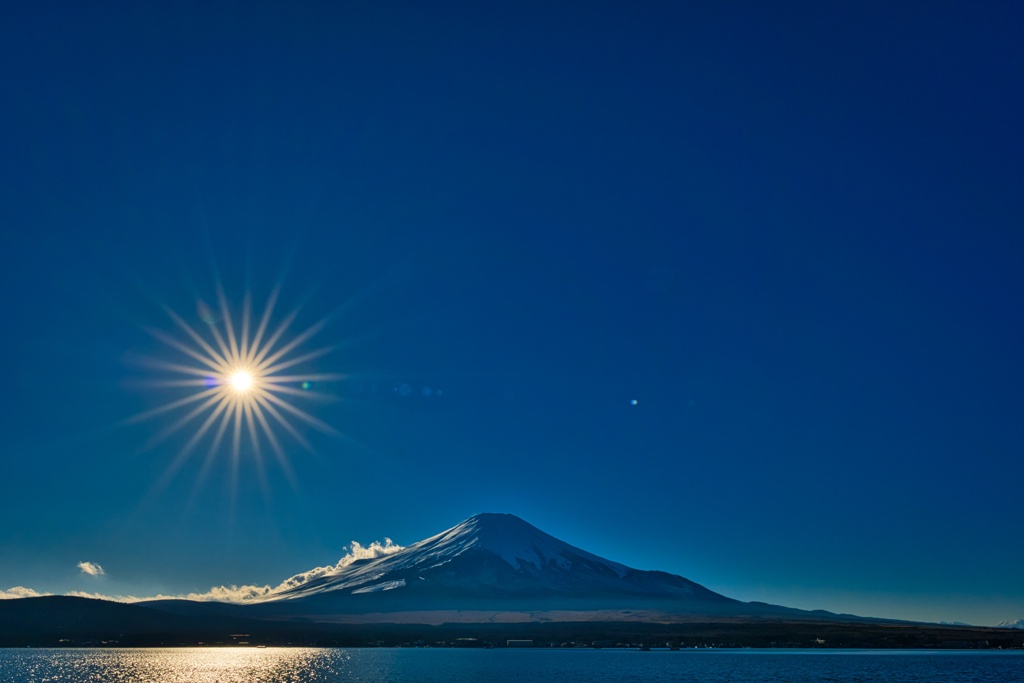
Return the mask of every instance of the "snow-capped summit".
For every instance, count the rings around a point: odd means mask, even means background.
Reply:
[[[1002,628],[1007,628],[1024,629],[1024,618],[1013,621],[1014,620],[1010,620],[1004,621],[997,624],[997,627]]]
[[[621,577],[628,573],[628,568],[623,565],[603,559],[559,540],[511,514],[483,513],[472,517],[444,532],[408,548],[428,557],[451,559],[474,549],[488,552],[498,556],[514,569],[526,569],[528,564],[536,571],[551,564],[563,569],[586,565],[593,567],[601,566]]]

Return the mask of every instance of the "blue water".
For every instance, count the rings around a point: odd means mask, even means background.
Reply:
[[[0,649],[0,682],[45,682],[78,683],[91,682],[261,683],[358,681],[364,683],[425,682],[429,683],[561,681],[577,683],[604,681],[629,682],[761,683],[846,682],[922,683],[947,682],[997,683],[1024,682],[1024,652],[952,652],[813,650],[698,650],[641,652],[633,650],[477,650],[433,649],[191,648],[181,649]]]

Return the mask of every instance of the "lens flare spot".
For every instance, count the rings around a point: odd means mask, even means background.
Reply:
[[[196,308],[197,314],[201,320],[209,325],[212,325],[218,322],[218,317],[216,313],[205,301],[199,300],[197,303]]]

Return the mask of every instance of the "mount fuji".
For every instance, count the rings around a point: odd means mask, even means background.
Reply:
[[[242,615],[260,618],[339,622],[434,622],[460,620],[484,621],[581,620],[675,620],[703,617],[754,618],[857,619],[821,611],[813,612],[728,598],[683,577],[659,571],[638,570],[598,556],[557,539],[511,514],[479,514],[437,535],[383,556],[357,560],[336,568],[296,575],[269,593],[242,604],[204,603],[175,600],[147,601],[147,606],[180,614]]]

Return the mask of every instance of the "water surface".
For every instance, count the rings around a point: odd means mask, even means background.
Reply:
[[[931,683],[945,681],[956,683],[1024,683],[1024,652],[971,652],[808,650],[685,650],[681,651],[496,649],[490,650],[432,649],[182,648],[172,649],[0,649],[0,682],[113,682],[242,683],[358,681],[362,683],[431,683],[557,681],[580,683],[603,681],[631,682],[670,681],[702,683],[833,682]]]

